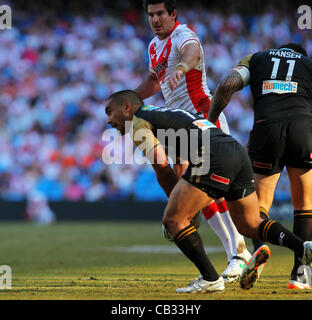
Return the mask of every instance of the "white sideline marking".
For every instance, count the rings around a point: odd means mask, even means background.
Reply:
[[[143,245],[141,246],[119,247],[107,247],[106,250],[116,252],[137,253],[152,253],[156,254],[159,253],[174,254],[181,253],[181,252],[178,248],[174,246],[162,245]],[[223,252],[225,248],[221,247],[205,247],[205,251],[208,253],[212,253]]]

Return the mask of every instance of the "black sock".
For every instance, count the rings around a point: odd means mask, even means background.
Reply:
[[[305,241],[312,240],[312,210],[296,210],[295,209],[294,214],[293,233]],[[301,264],[300,255],[299,257],[297,253],[295,253],[294,258],[294,265],[293,272],[296,273],[298,268]]]
[[[269,219],[269,215],[267,210],[263,207],[260,206],[259,208],[260,210],[260,215],[262,219],[267,220]],[[265,244],[264,242],[257,239],[252,239],[253,244],[254,248],[254,252],[261,246]]]
[[[258,231],[259,238],[264,241],[273,244],[286,247],[292,250],[297,253],[301,259],[303,255],[303,245],[304,241],[279,223],[273,220],[268,220],[264,220],[260,225]]]
[[[203,277],[204,280],[211,281],[216,281],[219,277],[219,276],[214,267],[211,263],[206,253],[200,236],[194,226],[190,225],[181,231],[175,236],[174,241],[176,244],[186,257],[192,261],[198,269]]]

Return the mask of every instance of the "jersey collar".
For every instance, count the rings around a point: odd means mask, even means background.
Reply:
[[[290,48],[281,48],[277,50],[288,50],[296,53],[299,53],[294,50]]]
[[[162,41],[167,41],[167,40],[171,35],[174,31],[180,24],[178,21],[176,21],[174,27],[173,28],[167,37],[161,40]]]
[[[177,20],[174,26],[169,35],[169,37],[180,24]]]

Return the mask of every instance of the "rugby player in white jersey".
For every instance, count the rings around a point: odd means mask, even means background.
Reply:
[[[198,37],[191,29],[177,21],[176,0],[143,0],[143,6],[148,16],[149,24],[155,36],[150,43],[148,48],[149,60],[149,74],[135,90],[142,99],[147,99],[161,90],[168,107],[181,109],[193,113],[202,113],[206,118],[209,110],[211,95],[207,85],[203,50]],[[239,234],[230,216],[225,200],[223,198],[215,201],[208,207],[203,210],[203,215],[222,242],[226,252],[228,261],[228,266],[222,274],[225,281],[232,282],[238,280],[242,272],[242,265],[248,261],[251,256],[246,247],[243,236]],[[182,162],[173,164],[175,175],[173,175],[168,161],[162,165],[158,164],[152,164],[159,183],[168,196],[178,180],[183,174],[188,165]],[[229,135],[229,130],[225,116],[221,114],[216,125]]]

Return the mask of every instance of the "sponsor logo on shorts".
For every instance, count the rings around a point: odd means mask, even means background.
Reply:
[[[210,177],[211,180],[224,184],[228,185],[230,183],[230,179],[214,174],[211,174]]]
[[[272,164],[259,162],[257,161],[253,161],[253,166],[258,168],[267,169],[272,169]]]
[[[266,80],[268,81],[263,81],[262,92],[263,95],[271,93],[281,94],[290,93],[297,93],[297,90],[298,86],[297,82],[286,81],[274,80]]]

